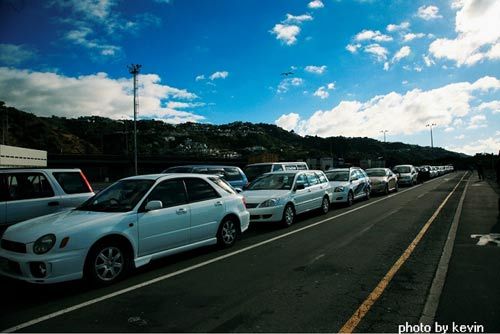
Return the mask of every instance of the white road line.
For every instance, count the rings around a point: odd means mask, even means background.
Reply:
[[[439,303],[441,295],[446,279],[449,264],[452,254],[459,223],[465,197],[469,185],[470,177],[465,186],[455,213],[447,238],[435,275],[419,322],[425,324],[432,325],[434,322],[435,316]]]
[[[394,193],[385,197],[339,214],[280,235],[230,253],[214,258],[180,270],[164,275],[158,277],[103,296],[48,314],[6,329],[1,331],[7,333],[14,332],[57,317],[71,312],[100,302],[159,282],[202,267],[248,251],[286,237],[317,226],[357,211],[380,202],[422,186],[422,183],[405,190]],[[441,178],[437,178],[428,182],[431,182]],[[449,180],[444,180],[443,183]]]

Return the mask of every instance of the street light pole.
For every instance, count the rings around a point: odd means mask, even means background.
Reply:
[[[386,141],[386,133],[389,131],[387,130],[382,130],[379,132],[383,133],[384,139],[384,144]]]
[[[137,159],[138,155],[137,150],[137,109],[138,105],[137,98],[137,78],[139,73],[142,66],[143,65],[136,64],[132,64],[128,66],[129,73],[133,75],[133,90],[134,98],[133,96],[134,112],[134,169],[135,175],[138,175],[138,168]]]
[[[425,126],[430,128],[430,130],[431,144],[431,148],[435,147],[433,145],[433,130],[432,132],[433,127],[437,125],[438,124],[432,123],[430,123]]]

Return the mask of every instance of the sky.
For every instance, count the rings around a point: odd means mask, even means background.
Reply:
[[[95,115],[117,119],[133,118],[132,82],[127,65],[142,64],[139,79],[139,118],[156,119],[169,123],[196,122],[222,124],[238,121],[274,124],[302,135],[364,137],[382,140],[384,130],[387,140],[429,146],[431,125],[435,146],[469,154],[484,152],[499,153],[500,146],[500,1],[493,0],[217,0],[0,0],[0,99],[8,105],[38,115],[72,117]]]

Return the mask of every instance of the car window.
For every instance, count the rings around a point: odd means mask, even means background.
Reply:
[[[187,203],[187,197],[185,192],[184,183],[179,179],[170,180],[164,181],[157,185],[151,192],[145,202],[145,204],[150,201],[161,201],[164,208],[185,204]]]
[[[297,167],[298,170],[306,170],[308,169],[306,164],[298,164]]]
[[[280,164],[275,164],[277,165],[273,165],[272,171],[274,172],[277,171],[282,171],[284,170],[282,165]]]
[[[295,165],[285,165],[285,170],[297,170],[297,166]]]
[[[306,174],[300,174],[297,176],[296,185],[298,185],[303,184],[305,188],[309,186],[309,184],[305,175]]]
[[[325,175],[326,174],[321,173],[317,173],[317,175],[320,181],[320,183],[327,183],[328,181],[328,180]]]
[[[257,177],[272,170],[272,165],[270,164],[266,164],[262,165],[251,165],[246,167],[244,171],[249,181],[252,181]]]
[[[91,192],[90,186],[85,180],[80,172],[54,172],[53,175],[65,193],[69,194],[86,193]]]
[[[201,179],[197,178],[186,178],[185,183],[187,188],[189,201],[191,202],[195,202],[207,200],[220,197],[220,194],[209,184],[205,181]]]
[[[224,179],[228,181],[237,181],[242,180],[243,177],[242,176],[238,168],[234,168],[226,167],[223,169],[224,173]]]
[[[7,174],[8,200],[16,200],[40,198],[46,198],[55,196],[53,190],[46,177],[40,173],[18,173],[14,174]]]
[[[307,173],[306,175],[310,186],[313,186],[320,183],[319,179],[315,173]]]
[[[208,178],[224,191],[230,194],[235,194],[237,193],[227,181],[221,178],[217,177]]]
[[[325,173],[329,181],[348,181],[349,179],[349,172],[347,171],[328,171]]]
[[[354,169],[353,171],[351,171],[350,175],[350,179],[353,179],[358,177],[357,173]]]

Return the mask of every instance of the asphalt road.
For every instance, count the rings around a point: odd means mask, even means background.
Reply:
[[[225,250],[209,247],[159,260],[137,271],[127,279],[111,287],[94,290],[79,281],[47,286],[32,285],[0,277],[0,329],[6,329],[72,306],[211,260],[217,260],[159,281],[20,329],[27,332],[273,332],[336,332],[341,328],[389,270],[456,185],[459,185],[414,251],[354,330],[362,332],[397,332],[399,324],[418,322],[465,182],[459,182],[464,173],[456,172],[411,188],[402,188],[399,193],[389,196],[377,196],[367,201],[358,202],[351,208],[333,208],[328,215],[310,214],[300,217],[297,223],[287,230],[273,225],[254,225],[233,248]]]

